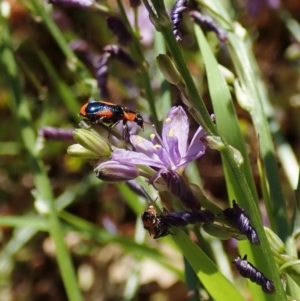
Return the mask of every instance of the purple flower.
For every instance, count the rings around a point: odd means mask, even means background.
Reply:
[[[74,141],[73,134],[74,129],[66,129],[58,128],[47,126],[43,127],[42,126],[39,130],[39,136],[44,138],[47,140],[53,140],[70,141]]]
[[[130,140],[136,151],[132,151],[121,149],[115,149],[112,154],[112,159],[121,163],[125,162],[136,165],[153,167],[156,170],[163,169],[167,169],[175,171],[181,175],[184,170],[186,164],[201,157],[205,152],[205,146],[201,139],[206,135],[206,134],[202,127],[200,126],[194,135],[189,145],[188,143],[189,127],[188,117],[181,106],[176,107],[172,107],[169,111],[163,125],[162,136],[161,138],[157,133],[151,136],[151,142],[137,135],[131,135]]]

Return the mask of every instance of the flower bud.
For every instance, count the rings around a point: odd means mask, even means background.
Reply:
[[[73,134],[73,129],[66,129],[58,128],[47,126],[43,127],[41,127],[38,134],[39,136],[44,138],[47,140],[53,140],[70,141],[74,141]]]
[[[154,26],[156,30],[160,32],[161,31],[163,27],[169,26],[171,23],[171,21],[167,13],[163,10],[158,10],[157,13],[157,15],[152,12],[149,12],[149,18],[151,22]]]
[[[229,147],[233,154],[235,162],[239,165],[237,166],[241,166],[243,164],[244,160],[242,155],[240,151],[235,148],[234,148],[231,146],[229,146]]]
[[[73,133],[74,139],[80,144],[88,150],[96,154],[101,157],[106,156],[110,156],[112,150],[111,149],[110,145],[108,144],[98,136],[91,132],[91,131],[84,129],[75,129]]]
[[[92,159],[100,157],[95,153],[83,147],[82,145],[78,144],[74,144],[70,146],[69,146],[67,150],[67,153],[72,156],[75,157],[83,158],[87,158]]]
[[[239,81],[237,80],[234,81],[234,86],[236,98],[239,104],[244,110],[248,111],[248,112],[252,110],[253,106],[253,102],[250,98],[249,96],[240,85]]]
[[[227,84],[233,84],[234,82],[235,76],[230,70],[219,64],[218,66],[220,71],[224,78]]]
[[[210,148],[213,149],[220,151],[224,149],[225,147],[225,146],[220,137],[218,136],[206,136],[206,141],[207,141]]]
[[[281,254],[285,252],[285,246],[281,239],[270,229],[266,227],[264,227],[265,232],[269,243],[272,249],[279,254]]]
[[[115,161],[105,161],[107,162],[100,163],[94,170],[96,174],[97,178],[98,178],[104,181],[111,182],[124,182],[135,179],[135,178],[139,176],[139,172],[135,165],[131,164],[126,164]]]
[[[233,24],[234,32],[239,39],[241,40],[245,40],[248,35],[247,30],[238,22],[234,22]]]
[[[215,224],[211,224],[205,223],[207,224],[203,224],[203,230],[210,235],[214,237],[218,238],[222,240],[227,240],[231,238],[232,236],[233,235],[229,232],[227,230],[225,227]]]
[[[169,56],[164,54],[161,54],[157,56],[156,61],[158,67],[161,72],[168,82],[174,85],[178,85],[179,84],[181,80],[181,76],[175,65],[173,61]]]

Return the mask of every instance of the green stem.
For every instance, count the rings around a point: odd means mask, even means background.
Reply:
[[[143,87],[144,87],[148,103],[149,103],[150,111],[153,119],[153,123],[157,126],[158,126],[158,119],[155,106],[155,100],[152,87],[151,88],[151,83],[149,75],[147,68],[147,64],[144,57],[139,40],[131,26],[127,17],[126,12],[123,6],[123,4],[121,0],[117,0],[118,6],[119,7],[122,18],[122,19],[125,23],[126,26],[133,38],[132,46],[130,47],[135,58],[139,64],[141,69],[141,79]]]

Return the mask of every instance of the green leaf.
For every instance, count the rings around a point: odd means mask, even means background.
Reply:
[[[191,240],[182,230],[172,228],[172,232],[174,232],[173,238],[197,275],[199,279],[203,284],[209,293],[215,301],[224,301],[224,296],[226,296],[226,300],[243,301],[244,300],[240,293],[237,291],[235,286],[219,271],[217,267],[205,253],[198,247]]]

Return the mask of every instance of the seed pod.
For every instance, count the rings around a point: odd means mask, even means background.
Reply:
[[[247,260],[247,255],[246,255],[242,258],[239,256],[232,262],[235,266],[238,271],[239,271],[240,275],[251,280],[253,282],[261,286],[263,291],[266,293],[273,293],[275,292],[275,288],[272,280],[270,280],[264,276],[265,275],[261,272],[255,267],[250,263]]]
[[[228,221],[239,229],[242,234],[246,235],[249,240],[252,244],[260,244],[259,239],[256,230],[251,226],[248,214],[245,211],[242,207],[240,207],[233,199],[233,208],[228,208],[223,211],[223,213]]]
[[[177,42],[181,41],[182,39],[181,34],[179,30],[179,27],[183,19],[183,14],[188,8],[188,1],[186,0],[177,0],[174,5],[172,9],[170,17],[172,22],[172,25],[173,33]]]

